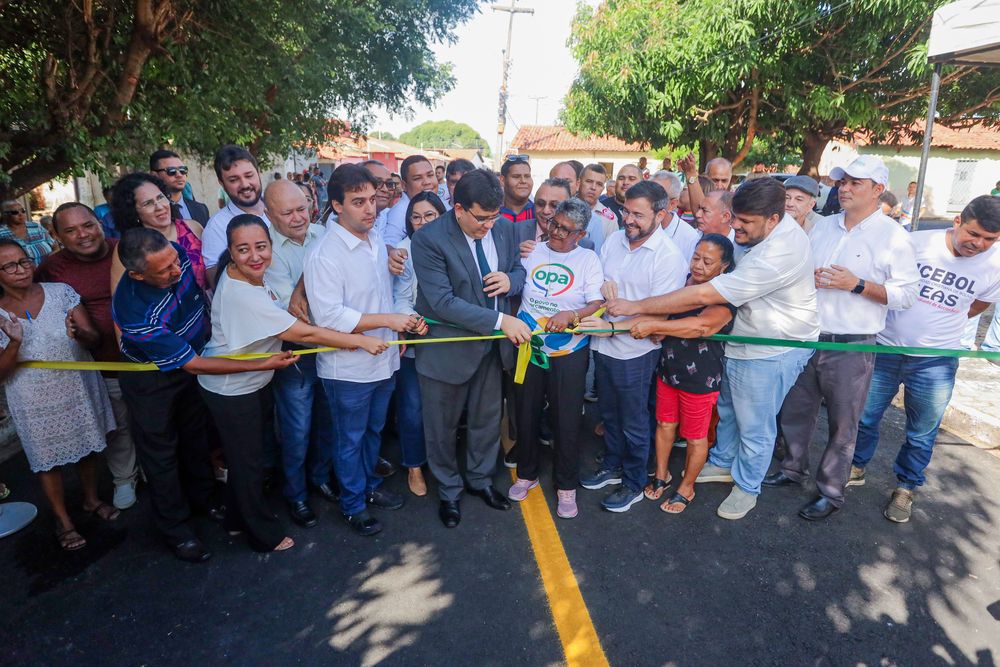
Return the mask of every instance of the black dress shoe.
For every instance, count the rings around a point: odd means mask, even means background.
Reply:
[[[444,500],[440,502],[439,513],[439,517],[446,528],[453,528],[458,526],[461,520],[461,515],[459,501],[448,501]]]
[[[779,470],[778,471],[766,476],[761,483],[765,486],[774,487],[799,486],[801,483],[787,476],[783,471]]]
[[[298,502],[289,502],[288,505],[292,521],[301,526],[309,528],[316,526],[318,521],[316,516],[306,502],[302,501]]]
[[[825,519],[839,510],[839,507],[835,506],[826,498],[821,496],[804,506],[799,512],[799,516],[807,520],[814,521]]]
[[[470,489],[469,492],[474,495],[481,497],[491,508],[499,510],[510,510],[511,506],[509,500],[492,486],[488,486],[482,489]]]
[[[351,528],[360,535],[365,536],[372,536],[382,531],[382,524],[375,518],[370,515],[366,510],[353,515],[344,515],[346,521]]]
[[[224,522],[226,517],[226,506],[221,504],[209,509],[207,513],[208,518],[218,523]]]
[[[339,503],[339,492],[327,483],[318,485],[312,486],[311,490],[325,500],[331,503]]]
[[[391,462],[381,457],[380,456],[374,468],[375,474],[383,478],[389,477],[395,473],[396,469]]]
[[[386,489],[380,487],[366,494],[366,501],[369,505],[380,509],[391,510],[396,510],[402,508],[405,503],[405,498],[400,494],[395,493]]]
[[[173,545],[172,549],[175,556],[179,559],[187,562],[196,563],[206,562],[213,554],[205,548],[201,541],[196,538],[193,538]]]

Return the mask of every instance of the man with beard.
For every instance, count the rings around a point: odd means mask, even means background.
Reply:
[[[625,512],[643,497],[651,435],[649,391],[660,355],[660,346],[647,339],[635,339],[626,334],[593,340],[597,379],[600,390],[598,405],[603,423],[606,452],[600,470],[580,480],[583,487],[594,490],[614,483],[621,486],[602,501],[602,506],[610,512]],[[602,249],[601,258],[606,280],[601,293],[613,302],[615,298],[639,300],[666,294],[683,287],[689,266],[677,246],[664,232],[662,225],[668,214],[668,195],[658,183],[641,180],[627,190],[622,207],[624,228],[611,236]],[[596,318],[586,318],[581,328],[615,329],[616,317],[610,323]]]
[[[214,286],[215,280],[215,267],[221,254],[227,249],[226,232],[228,224],[232,218],[243,213],[258,215],[270,228],[270,222],[266,215],[266,209],[261,198],[262,190],[261,180],[256,159],[247,149],[234,145],[224,145],[217,151],[214,160],[214,167],[219,183],[230,201],[209,219],[202,236],[202,252],[209,282]]]
[[[500,216],[516,224],[534,221],[535,217],[534,205],[530,198],[533,187],[533,181],[527,155],[510,155],[501,167],[500,181],[504,195],[503,204],[500,210]]]
[[[151,173],[161,179],[165,185],[172,204],[183,219],[188,220],[192,219],[204,226],[209,219],[209,212],[207,206],[183,195],[187,182],[188,168],[174,151],[166,150],[158,150],[151,154],[149,160],[149,168]]]
[[[614,316],[682,314],[703,306],[731,303],[738,308],[732,335],[815,342],[820,334],[813,261],[808,237],[784,209],[785,188],[775,179],[763,178],[744,182],[733,196],[735,242],[751,249],[731,273],[725,273],[704,284],[688,286],[666,295],[638,301],[611,300],[607,309]],[[813,353],[811,349],[727,343],[718,405],[719,419],[716,444],[696,482],[735,482],[730,494],[717,510],[719,517],[732,520],[741,519],[754,508],[772,457],[777,431],[776,417],[783,400]]]
[[[627,192],[631,186],[642,180],[642,174],[640,170],[636,165],[630,164],[626,164],[620,168],[615,182],[614,197],[605,196],[600,199],[601,203],[605,204],[615,215],[620,229],[624,226],[622,211]]]

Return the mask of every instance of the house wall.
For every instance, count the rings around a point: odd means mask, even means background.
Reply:
[[[608,176],[611,180],[616,176],[618,169],[627,164],[636,164],[644,153],[636,152],[606,152],[608,153],[578,151],[574,152],[527,151],[518,151],[518,154],[524,154],[529,155],[533,179],[536,187],[547,178],[552,167],[559,162],[575,159],[585,164],[594,163],[611,163],[614,167]],[[655,161],[647,154],[650,164]],[[648,168],[654,171],[651,164]]]
[[[924,199],[927,215],[948,217],[960,212],[966,203],[976,196],[989,193],[1000,178],[1000,151],[976,151],[935,148],[930,151],[925,182]],[[831,169],[837,166],[845,167],[859,154],[880,156],[889,170],[890,178],[889,189],[901,199],[905,196],[909,182],[917,180],[921,152],[919,147],[863,146],[856,149],[846,144],[832,141],[824,152],[820,167],[820,174],[828,174]],[[952,201],[956,172],[961,168],[971,171],[964,196],[956,192],[957,201]],[[967,161],[974,164],[960,167],[961,163]]]

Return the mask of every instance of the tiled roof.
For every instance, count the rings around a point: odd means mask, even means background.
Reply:
[[[563,126],[524,125],[520,127],[510,145],[510,152],[552,151],[557,152],[642,152],[648,149],[648,145],[637,143],[630,143],[616,137],[604,136],[581,136],[573,135]]]
[[[977,122],[970,127],[961,129],[956,129],[934,124],[932,136],[932,147],[957,150],[991,150],[1000,151],[1000,128],[984,126],[981,122]],[[921,147],[923,139],[925,121],[921,120],[916,122],[900,135],[880,141],[872,141],[864,131],[855,132],[855,139],[859,146],[869,145],[907,147]]]

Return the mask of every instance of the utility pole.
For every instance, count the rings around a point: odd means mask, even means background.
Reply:
[[[503,139],[507,112],[508,82],[510,63],[512,32],[514,15],[518,13],[533,14],[535,10],[528,8],[521,8],[515,7],[516,0],[510,0],[510,6],[505,6],[494,4],[490,6],[493,11],[505,12],[509,13],[506,47],[503,53],[501,89],[499,93],[496,160],[503,160]]]

